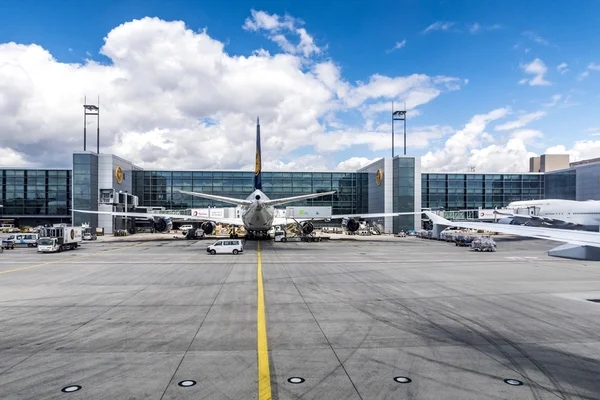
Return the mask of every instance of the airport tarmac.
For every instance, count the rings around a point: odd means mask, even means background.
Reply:
[[[35,249],[21,248],[0,253],[0,399],[267,399],[267,387],[275,399],[600,399],[600,304],[586,299],[600,299],[600,263],[550,258],[545,252],[558,244],[536,240],[498,239],[497,253],[478,253],[443,242],[408,237],[382,239],[375,237],[308,243],[259,242],[247,242],[243,255],[208,255],[205,250],[211,240],[100,241],[85,243],[81,249],[54,254],[37,254]],[[259,307],[260,293],[264,294],[264,311]],[[257,280],[259,264],[264,278]],[[260,373],[262,393],[257,384]]]

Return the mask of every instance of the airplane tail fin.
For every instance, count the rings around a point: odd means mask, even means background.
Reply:
[[[254,189],[257,190],[262,190],[261,163],[261,149],[260,130],[260,126],[259,119],[257,116],[256,146],[255,162],[255,166]]]

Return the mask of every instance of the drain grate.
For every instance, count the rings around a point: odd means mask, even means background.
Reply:
[[[600,299],[587,299],[587,301],[593,302],[600,303]]]

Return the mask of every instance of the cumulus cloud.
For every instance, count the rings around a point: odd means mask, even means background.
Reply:
[[[528,144],[533,143],[537,139],[543,137],[543,133],[539,130],[527,129],[520,129],[512,132],[510,138],[517,139],[523,143]]]
[[[82,150],[81,114],[84,95],[94,99],[99,95],[101,104],[101,151],[114,153],[146,168],[168,169],[237,168],[252,164],[256,115],[260,116],[263,135],[263,160],[289,164],[299,148],[328,152],[335,151],[329,143],[340,137],[347,141],[346,147],[366,143],[374,149],[390,148],[391,143],[379,139],[380,133],[348,128],[339,122],[335,113],[362,109],[383,101],[407,101],[407,107],[425,104],[445,92],[459,89],[462,82],[459,78],[418,74],[407,76],[372,75],[364,82],[348,82],[334,61],[305,63],[305,55],[314,51],[304,51],[300,45],[304,33],[300,31],[295,53],[287,52],[272,54],[260,48],[245,56],[228,54],[223,43],[210,37],[206,31],[195,32],[180,21],[168,22],[153,17],[124,23],[109,32],[99,52],[110,61],[101,64],[91,59],[81,63],[66,63],[56,60],[49,51],[36,44],[27,45],[12,43],[0,44],[0,141],[5,149],[0,149],[0,165],[70,166],[72,151]],[[288,33],[301,29],[296,19],[257,12],[247,22],[246,30]],[[331,155],[322,159],[323,165],[330,165]],[[310,41],[304,37],[305,48],[310,49]],[[95,132],[93,120],[87,132]]]
[[[522,127],[528,124],[545,116],[547,112],[543,111],[539,111],[537,112],[525,114],[521,116],[516,120],[508,122],[504,124],[496,126],[494,129],[497,131],[501,131],[517,129]]]
[[[246,19],[243,28],[249,31],[267,31],[267,37],[278,45],[283,50],[288,53],[295,54],[301,54],[305,57],[320,53],[321,49],[315,45],[314,41],[312,36],[308,34],[305,28],[300,27],[304,22],[289,15],[280,16],[276,14],[270,14],[264,11],[258,11],[251,9],[251,16]],[[297,44],[293,44],[286,35],[291,35],[298,36],[299,40]]]
[[[563,145],[559,145],[547,148],[545,152],[547,154],[570,154],[570,162],[585,160],[599,157],[600,153],[600,140],[581,140],[575,142],[571,148],[567,148]]]
[[[445,143],[444,148],[429,152],[422,157],[422,164],[425,171],[455,171],[464,170],[469,164],[469,156],[470,150],[480,147],[486,127],[490,123],[494,121],[505,117],[509,111],[507,108],[499,108],[488,113],[475,115],[463,128],[452,135]]]
[[[520,66],[526,74],[533,75],[535,76],[531,79],[525,78],[519,81],[520,84],[529,83],[530,86],[549,85],[552,84],[545,80],[544,76],[547,72],[547,68],[543,61],[537,58],[528,64],[521,64]]]
[[[355,171],[377,160],[378,159],[370,159],[363,157],[352,157],[352,158],[345,160],[341,162],[337,165],[336,170],[343,171]]]
[[[431,31],[441,30],[444,31],[448,31],[454,24],[455,26],[455,22],[443,21],[437,21],[427,27],[423,32],[423,33],[427,33]]]

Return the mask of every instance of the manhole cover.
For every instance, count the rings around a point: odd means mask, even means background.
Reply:
[[[509,385],[515,386],[519,386],[523,385],[523,382],[515,379],[504,379],[504,382]]]
[[[78,391],[83,388],[81,387],[83,386],[75,385],[71,385],[64,388],[60,390],[65,393],[70,393]]]

